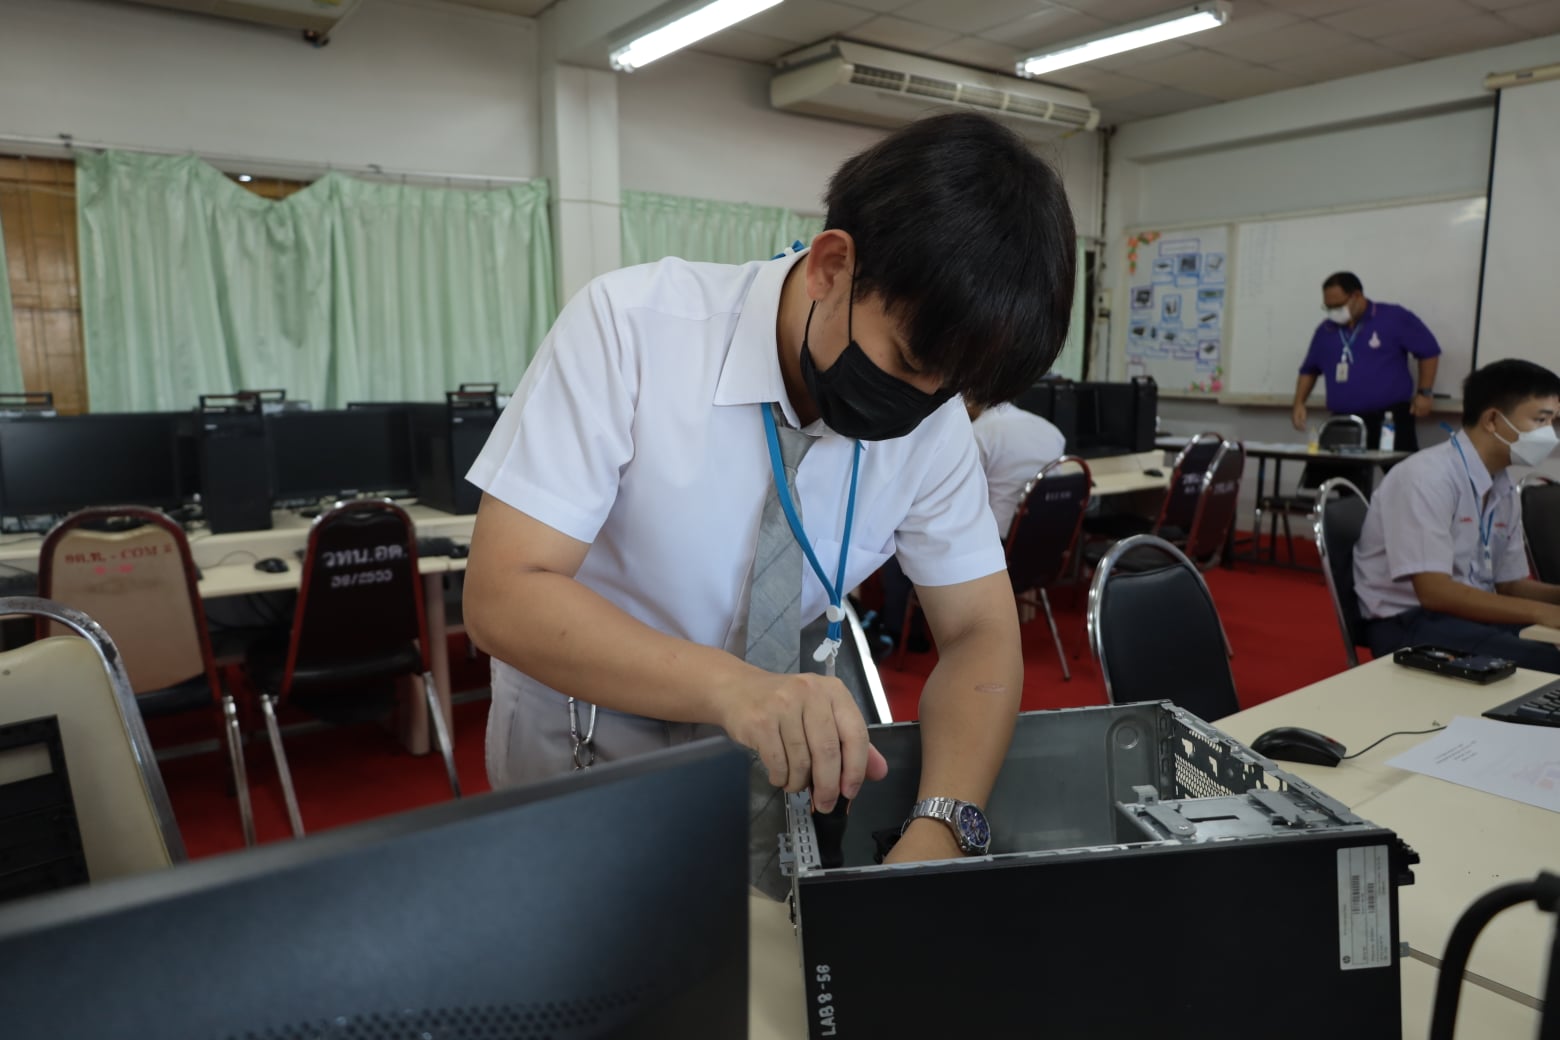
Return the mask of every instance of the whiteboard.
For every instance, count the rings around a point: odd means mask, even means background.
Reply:
[[[1149,230],[1129,234],[1126,244],[1126,332],[1124,353],[1126,377],[1151,376],[1162,389],[1195,394],[1215,394],[1221,390],[1225,367],[1223,344],[1228,279],[1228,225],[1167,231]]]
[[[1491,196],[1483,307],[1480,320],[1478,360],[1482,364],[1504,358],[1518,357],[1560,370],[1560,339],[1554,334],[1560,323],[1560,295],[1555,284],[1554,245],[1560,238],[1560,207],[1555,204],[1556,186],[1560,184],[1560,80],[1505,89],[1501,92]]]
[[[1420,317],[1437,339],[1443,352],[1436,382],[1436,392],[1460,397],[1461,381],[1471,369],[1487,200],[1480,197],[1406,204],[1376,209],[1240,223],[1236,233],[1228,338],[1229,392],[1240,394],[1292,395],[1299,368],[1315,330],[1323,319],[1321,282],[1331,273],[1345,269],[1359,276],[1367,299],[1403,305]]]

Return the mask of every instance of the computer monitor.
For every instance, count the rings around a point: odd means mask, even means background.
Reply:
[[[748,974],[747,791],[750,756],[720,738],[514,790],[476,796],[336,831],[0,906],[0,1002],[5,1040],[112,1037],[412,1038],[746,1037]]]
[[[0,513],[8,517],[48,516],[93,506],[133,504],[162,508],[179,507],[186,495],[178,433],[185,413],[105,413],[51,418],[18,418],[0,421]]]
[[[307,501],[349,492],[411,493],[415,488],[409,431],[404,410],[396,408],[353,409],[272,414],[265,418],[270,446],[274,493],[279,501]]]

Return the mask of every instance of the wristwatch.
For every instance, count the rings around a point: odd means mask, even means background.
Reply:
[[[1420,396],[1431,397],[1433,398],[1434,394],[1433,389],[1425,388],[1420,388],[1416,390],[1416,395]]]
[[[985,855],[989,849],[991,836],[989,824],[985,815],[980,808],[971,803],[947,797],[933,797],[917,802],[901,829],[901,834],[913,820],[920,818],[936,819],[945,823],[952,829],[961,851],[968,855]]]

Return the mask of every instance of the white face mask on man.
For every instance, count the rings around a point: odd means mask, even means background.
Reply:
[[[1338,307],[1326,309],[1326,316],[1329,321],[1341,325],[1347,325],[1352,319],[1352,314],[1347,305]]]
[[[1493,435],[1509,448],[1513,461],[1531,467],[1536,467],[1546,461],[1560,443],[1560,438],[1552,424],[1546,424],[1536,429],[1524,431],[1518,429],[1514,423],[1502,413],[1498,413],[1505,424],[1518,434],[1515,441],[1507,441],[1497,433]]]

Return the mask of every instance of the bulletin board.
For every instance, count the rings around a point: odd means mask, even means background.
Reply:
[[[1202,228],[1136,231],[1127,235],[1124,271],[1126,275],[1124,376],[1151,376],[1164,391],[1213,395],[1223,390],[1227,371],[1226,349],[1227,305],[1232,287],[1229,225],[1216,225]]]

